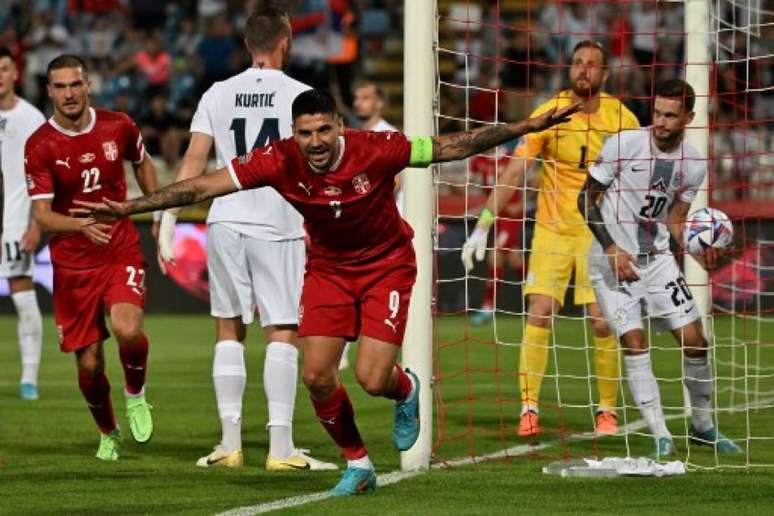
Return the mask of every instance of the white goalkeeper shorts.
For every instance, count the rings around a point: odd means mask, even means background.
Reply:
[[[658,254],[641,257],[634,269],[640,280],[629,282],[618,281],[607,257],[603,255],[600,245],[595,241],[589,256],[589,274],[598,303],[611,329],[619,337],[635,329],[653,329],[657,331],[674,330],[685,326],[700,318],[699,311],[693,296],[680,271],[678,264],[671,254]]]
[[[23,277],[32,277],[34,268],[34,253],[26,252],[21,252],[21,243],[22,237],[26,229],[19,228],[17,229],[10,228],[3,231],[2,238],[0,242],[0,277],[8,278]]]
[[[298,314],[305,264],[305,245],[303,239],[296,239],[280,241],[268,241],[245,235],[221,223],[213,223],[208,226],[208,265],[211,313],[214,317],[225,318],[241,317],[244,324],[252,323],[257,308],[262,326],[298,324]]]

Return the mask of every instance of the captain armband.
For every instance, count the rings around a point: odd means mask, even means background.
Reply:
[[[426,136],[424,137],[414,137],[410,139],[411,147],[409,166],[411,167],[424,168],[430,165],[432,162],[433,154],[432,156],[433,143],[431,137]]]

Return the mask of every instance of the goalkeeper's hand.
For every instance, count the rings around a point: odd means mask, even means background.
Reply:
[[[488,231],[478,226],[477,226],[463,245],[461,255],[461,259],[466,272],[468,272],[473,269],[474,265],[473,257],[475,256],[476,261],[482,261],[485,256]]]
[[[174,230],[177,219],[177,215],[166,209],[162,214],[158,237],[158,262],[162,273],[167,274],[167,265],[175,265],[174,254]]]

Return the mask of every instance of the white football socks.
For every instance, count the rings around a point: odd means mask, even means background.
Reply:
[[[689,396],[692,409],[692,424],[695,430],[702,432],[706,432],[714,427],[711,396],[713,391],[713,370],[706,355],[703,357],[694,358],[688,357],[684,357],[683,361],[684,367],[684,384],[689,392]]]
[[[354,468],[367,469],[374,470],[374,467],[368,455],[365,455],[364,457],[354,460],[347,460],[347,468]]]
[[[650,429],[656,439],[663,437],[672,438],[666,426],[657,382],[652,369],[650,353],[638,355],[625,355],[625,360],[628,384],[633,397]]]
[[[244,357],[244,347],[240,342],[227,340],[216,343],[213,361],[213,379],[219,416],[221,420],[222,430],[222,437],[221,446],[224,452],[229,453],[242,448],[241,433],[242,400],[246,382],[246,371]]]
[[[12,294],[12,299],[18,315],[17,331],[21,356],[22,368],[21,383],[37,384],[38,375],[41,358],[42,344],[42,319],[34,290],[29,290]]]
[[[269,420],[267,424],[270,444],[269,454],[276,459],[284,459],[294,454],[294,446],[292,434],[292,426],[297,385],[298,365],[298,349],[291,344],[282,342],[270,342],[267,347],[263,371],[263,383],[268,405],[268,414]]]

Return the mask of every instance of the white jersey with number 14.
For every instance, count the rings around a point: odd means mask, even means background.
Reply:
[[[215,140],[217,168],[224,167],[233,159],[272,142],[292,135],[291,107],[296,96],[311,87],[291,78],[279,70],[250,68],[224,81],[213,84],[202,97],[192,121],[190,131],[209,135]],[[276,241],[300,238],[304,237],[303,220],[299,213],[272,188],[259,188],[235,193],[214,199],[206,222],[224,224],[240,233],[263,240]]]
[[[669,249],[669,235],[666,225],[667,213],[676,199],[690,204],[694,200],[707,171],[707,161],[694,146],[684,140],[672,152],[662,152],[652,142],[651,126],[646,128],[627,130],[608,138],[595,162],[588,173],[601,184],[609,185],[602,198],[600,210],[607,229],[616,244],[630,254],[663,253]]]

